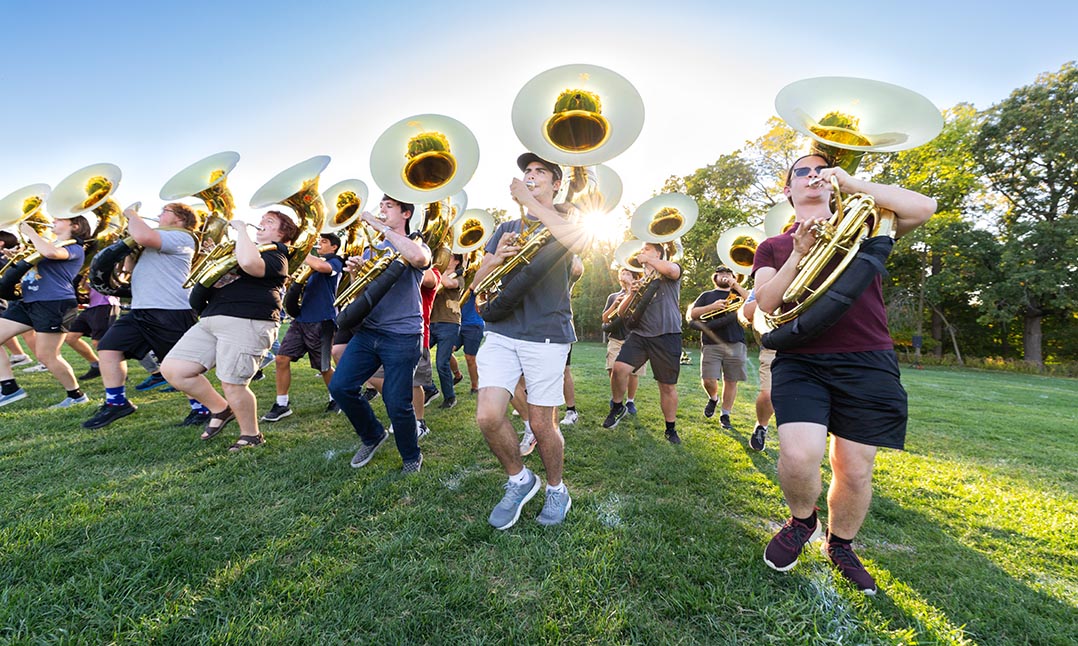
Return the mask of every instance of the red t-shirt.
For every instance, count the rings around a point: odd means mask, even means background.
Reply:
[[[811,354],[872,351],[893,349],[893,343],[889,333],[882,293],[882,279],[878,274],[874,281],[832,327],[803,345],[786,352]],[[753,275],[761,267],[781,268],[792,253],[793,247],[792,233],[796,230],[796,226],[785,233],[767,239],[758,246],[754,260]],[[794,305],[783,305],[783,311],[791,309]],[[824,272],[819,282],[830,273]],[[837,265],[837,259],[831,266]]]
[[[423,347],[429,347],[429,339],[430,319],[433,305],[437,292],[437,285],[440,281],[441,273],[436,267],[432,267],[432,270],[436,276],[436,284],[434,288],[427,289],[420,284],[420,289],[423,323]]]

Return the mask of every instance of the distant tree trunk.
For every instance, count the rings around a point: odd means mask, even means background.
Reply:
[[[1044,367],[1042,353],[1042,345],[1043,337],[1041,328],[1041,324],[1043,316],[1039,310],[1031,307],[1024,318],[1023,350],[1024,354],[1023,358],[1026,362],[1037,365],[1042,371]]]
[[[947,330],[951,338],[953,348],[956,358],[956,364],[963,367],[964,364],[955,333],[954,329],[940,311],[933,305],[932,307],[934,316],[939,316]]]
[[[937,359],[942,358],[943,350],[943,332],[943,319],[934,308],[931,314],[931,333],[932,337],[936,342],[933,349],[933,353]],[[932,260],[932,276],[940,275],[941,267],[941,261],[938,254],[934,254]]]

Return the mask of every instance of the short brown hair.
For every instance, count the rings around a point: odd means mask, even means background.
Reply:
[[[90,238],[92,231],[87,219],[83,216],[79,215],[70,219],[72,237],[82,242],[84,242]]]
[[[295,241],[299,233],[299,228],[291,218],[279,211],[272,210],[265,214],[273,217],[278,220],[278,229],[282,236],[282,243],[289,244]]]
[[[183,228],[190,230],[196,229],[198,221],[198,214],[188,205],[178,202],[174,202],[166,205],[163,209],[170,212],[183,219]]]

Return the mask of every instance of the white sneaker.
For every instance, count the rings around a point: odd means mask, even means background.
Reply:
[[[534,435],[530,429],[526,429],[523,437],[519,445],[519,448],[521,456],[526,456],[532,453],[537,443],[537,441]]]
[[[430,432],[430,430],[423,420],[417,420],[417,441],[427,436]]]
[[[17,354],[13,355],[10,355],[9,359],[11,367],[16,367],[24,365],[29,364],[31,360],[29,356],[25,354]]]
[[[576,424],[579,418],[578,412],[575,410],[567,410],[563,418],[560,422],[560,425],[566,425],[570,426]]]
[[[89,403],[90,401],[87,395],[85,394],[78,398],[67,397],[60,402],[49,407],[51,409],[67,408],[76,405]]]
[[[22,372],[27,373],[36,373],[45,372],[49,370],[44,364],[40,363],[36,363],[28,367],[22,369]]]

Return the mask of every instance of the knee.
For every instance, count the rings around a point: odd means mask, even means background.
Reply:
[[[491,409],[477,408],[476,418],[477,424],[482,432],[486,433],[498,428],[505,419],[504,413]]]
[[[291,358],[286,356],[280,355],[276,355],[275,360],[275,368],[278,370],[287,370],[290,368]]]
[[[335,400],[340,400],[346,398],[351,394],[350,390],[342,379],[337,378],[339,373],[334,373],[327,387],[329,392]]]
[[[179,366],[170,361],[166,360],[160,364],[160,373],[169,383],[173,383],[185,377],[185,376]]]

